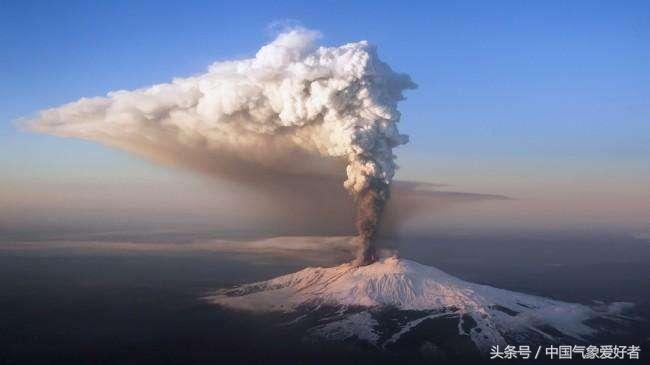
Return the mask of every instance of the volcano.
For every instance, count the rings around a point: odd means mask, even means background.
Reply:
[[[269,280],[217,291],[206,298],[210,302],[232,309],[256,312],[280,312],[295,316],[289,324],[310,323],[307,333],[309,337],[336,341],[353,339],[382,348],[395,345],[406,335],[429,322],[441,319],[454,320],[457,336],[468,338],[477,348],[482,349],[495,345],[523,343],[560,343],[583,342],[590,339],[606,326],[617,326],[632,318],[622,313],[633,304],[620,302],[607,304],[597,303],[590,305],[570,303],[468,282],[448,274],[436,268],[405,259],[389,257],[365,266],[359,266],[349,263],[329,268],[309,268]]]

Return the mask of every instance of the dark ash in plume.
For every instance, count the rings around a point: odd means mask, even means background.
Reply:
[[[390,186],[385,182],[378,179],[372,179],[368,187],[360,192],[357,198],[357,209],[356,226],[358,234],[356,238],[358,247],[356,257],[354,262],[358,265],[367,265],[372,263],[377,259],[376,250],[374,243],[377,235],[382,214],[385,206],[390,196]]]

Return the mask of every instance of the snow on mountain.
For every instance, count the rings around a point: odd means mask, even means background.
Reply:
[[[525,334],[533,333],[550,341],[558,337],[567,337],[582,341],[597,331],[585,322],[596,317],[621,322],[625,317],[620,314],[630,303],[615,303],[607,305],[589,306],[573,303],[569,303],[468,282],[452,276],[438,269],[409,260],[390,257],[366,266],[357,267],[348,263],[332,268],[307,268],[298,272],[266,281],[243,285],[232,289],[220,290],[207,299],[213,303],[235,309],[260,312],[279,311],[288,313],[328,306],[340,307],[339,316],[312,329],[311,334],[330,339],[354,337],[373,344],[385,346],[396,341],[403,335],[424,321],[431,318],[455,316],[459,317],[458,330],[460,335],[468,335],[478,347],[507,343],[506,339],[526,338]],[[400,310],[422,311],[422,316],[401,324],[400,328],[389,336],[380,336],[379,324],[373,315],[373,308],[391,307]],[[385,340],[379,344],[380,337]]]

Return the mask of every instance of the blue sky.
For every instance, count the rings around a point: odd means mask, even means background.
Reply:
[[[401,106],[403,118],[402,130],[411,135],[411,143],[397,151],[402,167],[401,177],[455,184],[460,188],[496,193],[518,192],[523,194],[556,184],[599,180],[607,182],[601,190],[631,189],[642,193],[650,178],[650,5],[647,1],[445,2],[301,2],[125,1],[97,2],[79,1],[4,1],[0,3],[0,171],[8,181],[36,180],[62,182],[102,179],[114,183],[168,179],[169,172],[121,152],[90,143],[19,132],[11,122],[18,118],[86,96],[98,96],[115,89],[131,89],[199,73],[214,61],[252,56],[258,48],[272,38],[273,23],[299,24],[323,32],[323,44],[334,45],[364,39],[379,46],[380,57],[398,71],[409,73],[419,86]]]

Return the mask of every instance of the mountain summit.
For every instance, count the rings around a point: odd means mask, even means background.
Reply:
[[[409,260],[390,257],[366,266],[355,266],[348,263],[332,268],[309,268],[273,279],[219,291],[208,297],[209,301],[229,308],[260,312],[282,312],[299,314],[294,321],[304,320],[310,314],[322,312],[323,307],[335,309],[317,321],[317,325],[310,329],[310,334],[334,340],[354,337],[359,340],[383,347],[397,342],[402,336],[428,320],[439,318],[457,318],[458,335],[469,337],[476,346],[483,348],[492,345],[521,342],[532,338],[549,342],[586,340],[597,332],[598,327],[592,323],[596,318],[611,323],[623,321],[628,317],[621,315],[621,311],[632,304],[626,303],[599,304],[593,306],[559,301],[468,282],[450,275],[438,269]],[[386,319],[386,309],[395,315]]]

